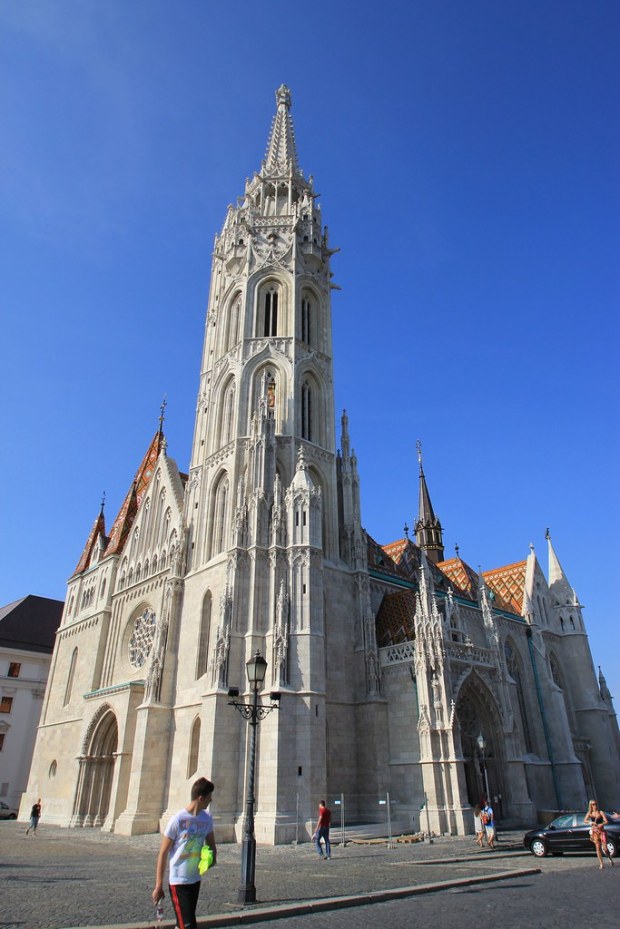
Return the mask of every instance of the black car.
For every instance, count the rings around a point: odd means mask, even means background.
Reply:
[[[544,857],[549,854],[560,855],[569,851],[595,851],[595,846],[590,840],[590,825],[584,822],[585,812],[566,812],[557,817],[547,826],[541,829],[532,830],[526,833],[523,840],[524,847],[538,857]],[[620,818],[613,817],[611,813],[606,813],[609,822],[605,827],[607,838],[607,851],[611,857],[617,857],[620,847]]]

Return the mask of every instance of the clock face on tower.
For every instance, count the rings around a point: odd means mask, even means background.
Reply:
[[[129,640],[129,659],[132,666],[136,668],[143,667],[150,653],[156,629],[156,613],[147,607],[144,611],[135,621],[133,630]]]

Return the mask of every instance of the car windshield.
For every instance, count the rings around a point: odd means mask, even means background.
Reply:
[[[550,826],[556,829],[567,828],[573,826],[575,818],[575,814],[572,813],[568,814],[564,814],[560,816],[553,820]]]

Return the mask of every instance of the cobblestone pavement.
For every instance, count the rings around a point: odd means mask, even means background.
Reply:
[[[153,909],[150,898],[154,880],[155,861],[160,839],[158,835],[124,837],[105,834],[95,830],[70,830],[41,824],[37,836],[26,835],[23,823],[1,822],[0,827],[0,929],[54,929],[140,922],[153,925]],[[432,844],[398,845],[390,850],[384,845],[360,845],[334,846],[332,861],[320,860],[311,845],[258,847],[256,878],[258,905],[273,905],[394,888],[537,865],[536,859],[508,842],[520,840],[522,833],[504,837],[496,853],[477,849],[471,837],[441,837]],[[240,878],[240,848],[236,845],[220,845],[217,866],[203,880],[198,916],[231,913],[240,908],[236,901]],[[169,900],[164,920],[173,919]]]

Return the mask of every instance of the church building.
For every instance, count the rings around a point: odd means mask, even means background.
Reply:
[[[255,829],[258,842],[283,843],[309,838],[317,800],[345,797],[348,822],[370,823],[386,816],[380,804],[389,792],[396,829],[418,829],[424,803],[434,832],[462,834],[473,831],[473,805],[489,794],[503,822],[534,823],[539,811],[584,807],[591,795],[604,805],[620,805],[620,744],[615,713],[604,678],[595,674],[580,605],[549,540],[548,579],[533,550],[520,562],[478,574],[458,557],[445,561],[441,524],[433,509],[419,449],[419,512],[414,536],[380,546],[361,526],[359,477],[346,414],[335,420],[332,344],[330,246],[312,181],[298,166],[288,87],[279,87],[265,159],[215,239],[191,460],[186,474],[169,458],[162,417],[109,531],[101,510],[68,583],[65,608],[56,640],[22,818],[30,796],[42,796],[47,822],[76,827],[97,827],[125,835],[152,832],[185,802],[193,779],[204,774],[217,784],[212,807],[219,841],[238,841],[243,833],[248,725],[229,703],[229,688],[248,696],[245,664],[258,650],[268,663],[263,699],[278,691],[281,709],[266,716],[258,728]]]

